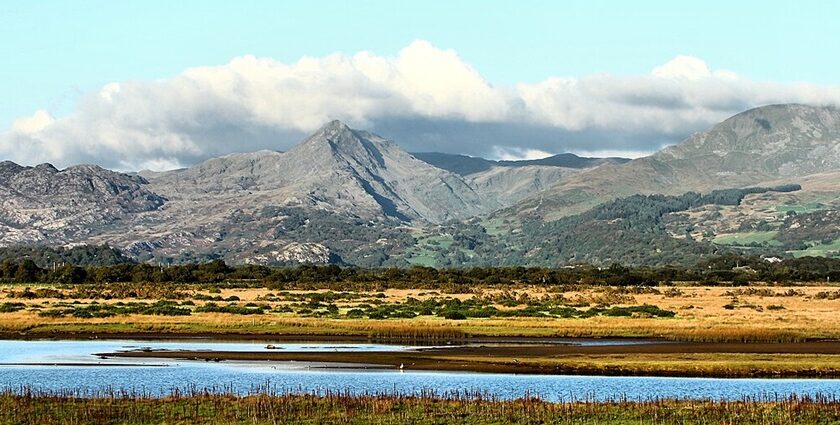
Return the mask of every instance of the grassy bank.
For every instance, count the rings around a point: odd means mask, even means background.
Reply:
[[[488,399],[476,394],[425,395],[421,396],[377,395],[354,396],[345,394],[307,395],[258,395],[243,397],[213,394],[175,395],[163,398],[151,398],[129,394],[102,395],[90,398],[78,398],[71,395],[40,394],[16,395],[8,393],[0,395],[0,422],[27,424],[72,424],[85,423],[108,424],[198,423],[211,424],[312,424],[323,423],[346,424],[429,424],[459,423],[464,424],[638,424],[642,423],[669,424],[702,423],[729,424],[827,424],[840,422],[840,404],[837,400],[822,397],[804,398],[745,400],[731,402],[706,400],[696,401],[655,400],[648,401],[574,402],[548,403],[535,398],[506,401]]]
[[[185,319],[141,316],[130,316],[113,319],[45,319],[29,315],[5,316],[0,324],[0,337],[8,339],[21,338],[86,338],[125,337],[148,338],[175,337],[214,337],[237,339],[305,339],[310,337],[336,340],[359,339],[377,342],[427,343],[438,341],[467,341],[474,338],[492,337],[563,338],[658,338],[677,341],[710,342],[789,342],[840,338],[840,323],[815,322],[788,326],[778,322],[758,322],[712,323],[708,321],[628,318],[566,319],[468,319],[457,321],[433,318],[397,319],[335,319],[288,317],[271,317],[249,318],[221,316],[216,314],[197,314]]]

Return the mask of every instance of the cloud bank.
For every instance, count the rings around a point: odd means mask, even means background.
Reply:
[[[190,165],[213,156],[262,149],[285,150],[330,119],[339,119],[394,139],[409,151],[440,151],[490,157],[531,157],[560,152],[645,154],[751,107],[774,103],[840,104],[840,87],[802,83],[792,84],[753,81],[726,70],[713,70],[699,58],[679,56],[639,76],[594,75],[579,77],[554,77],[535,83],[496,88],[452,50],[438,48],[425,41],[415,41],[393,57],[382,57],[363,51],[351,56],[336,54],[318,58],[306,57],[290,64],[251,56],[238,57],[223,66],[189,68],[171,80],[115,82],[84,98],[71,115],[55,118],[44,110],[19,119],[0,136],[0,158],[27,164],[50,162],[62,167],[78,163],[93,163],[122,170],[167,169]]]

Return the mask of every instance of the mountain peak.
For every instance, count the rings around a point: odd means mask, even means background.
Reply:
[[[338,120],[334,120],[325,124],[301,143],[300,145],[320,145],[327,143],[334,146],[346,144],[359,138],[356,131],[352,129],[346,124]]]
[[[49,163],[42,163],[35,166],[34,170],[51,173],[56,173],[59,171],[56,167]]]
[[[315,158],[338,157],[355,162],[383,165],[382,158],[385,150],[390,150],[395,147],[387,140],[368,132],[352,129],[341,121],[335,120],[326,124],[301,143],[289,151],[290,156],[300,156],[304,158]]]
[[[321,127],[321,131],[322,130],[341,131],[350,130],[349,126],[343,122],[339,120],[333,120],[328,122]]]

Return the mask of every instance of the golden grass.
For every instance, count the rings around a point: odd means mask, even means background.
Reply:
[[[820,285],[787,287],[763,287],[771,296],[740,294],[733,297],[729,292],[738,288],[691,286],[685,285],[666,295],[666,287],[658,287],[659,293],[625,294],[629,304],[649,304],[677,312],[676,318],[608,317],[598,316],[585,319],[501,318],[454,321],[425,316],[412,319],[371,320],[367,319],[338,319],[303,317],[290,313],[271,313],[256,316],[210,313],[195,313],[190,316],[118,316],[107,318],[80,319],[71,317],[45,318],[30,310],[0,314],[0,332],[36,334],[55,332],[106,333],[124,332],[264,334],[272,335],[392,335],[431,332],[487,336],[572,337],[653,337],[692,341],[794,341],[818,338],[840,338],[840,321],[836,320],[840,300],[818,299],[817,292],[837,292],[837,287]],[[223,289],[221,296],[238,296],[243,303],[256,301],[275,291],[267,289]],[[429,290],[385,290],[387,302],[398,302],[410,297],[422,299],[432,296]],[[562,293],[568,299],[599,300],[609,288],[595,287]],[[29,305],[41,304],[46,308],[62,300],[48,299],[15,299],[6,297],[2,302],[22,302]],[[512,291],[538,298],[547,295],[544,288],[524,287]],[[486,295],[501,292],[493,288],[480,288],[478,292]],[[124,300],[96,300],[101,303],[137,301]],[[792,296],[778,296],[789,290],[798,291]],[[360,301],[352,300],[338,305],[352,305]],[[4,293],[23,287],[5,287]],[[469,298],[474,294],[458,294],[458,298]],[[271,302],[273,307],[288,303]],[[767,309],[772,305],[782,309]]]

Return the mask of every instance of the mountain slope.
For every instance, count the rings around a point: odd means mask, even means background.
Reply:
[[[552,219],[583,211],[610,199],[637,194],[676,194],[688,191],[703,191],[752,185],[774,180],[787,179],[794,184],[796,179],[813,174],[840,169],[840,111],[833,108],[798,105],[772,105],[747,111],[732,117],[704,132],[693,135],[679,144],[665,149],[650,156],[631,161],[622,165],[607,165],[572,176],[548,190],[524,200],[521,204],[495,214],[501,217],[511,216]]]
[[[555,166],[547,166],[529,165],[531,166],[512,167],[494,166],[484,171],[472,174],[467,176],[468,181],[481,193],[487,197],[497,200],[501,205],[513,205],[527,197],[547,189],[577,173],[582,171],[578,169]]]
[[[366,132],[353,130],[337,120],[328,124],[286,153],[267,151],[230,155],[209,160],[192,168],[164,174],[151,179],[153,187],[162,193],[171,194],[173,199],[212,195],[261,194],[274,205],[318,207],[335,212],[374,219],[385,217],[406,221],[421,220],[436,222],[469,217],[501,206],[493,200],[484,198],[459,176],[432,166],[415,158],[390,141]]]
[[[58,170],[49,164],[42,164],[35,167],[25,167],[8,161],[0,162],[0,245],[9,245],[21,242],[48,242],[53,244],[71,242],[96,232],[96,229],[113,224],[141,212],[156,210],[166,202],[165,198],[148,189],[148,183],[144,178],[111,171],[90,165],[81,165]]]
[[[433,152],[423,152],[421,153],[412,153],[416,158],[442,169],[464,176],[480,173],[498,167],[508,167],[513,168],[535,166],[541,166],[560,167],[574,169],[582,169],[591,168],[606,164],[624,164],[630,159],[613,157],[607,158],[592,158],[582,157],[569,153],[563,153],[540,159],[530,160],[492,160],[464,155]]]
[[[609,164],[623,164],[630,160],[623,158],[592,158],[580,157],[570,153],[566,153],[535,160],[491,160],[463,155],[427,152],[411,154],[416,157],[437,167],[451,171],[462,176],[481,193],[490,199],[494,199],[504,206],[512,205],[527,197],[556,185],[570,176],[582,171]]]

